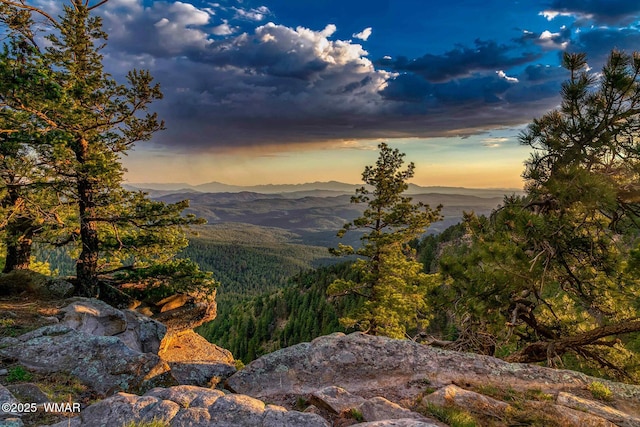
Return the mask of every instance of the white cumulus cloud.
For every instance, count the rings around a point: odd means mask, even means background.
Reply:
[[[367,27],[369,28],[366,28],[362,31],[358,33],[355,33],[351,36],[353,37],[360,40],[367,41],[370,36],[371,36],[372,32],[372,27]]]

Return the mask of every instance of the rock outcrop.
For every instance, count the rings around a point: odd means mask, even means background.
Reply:
[[[175,383],[169,374],[170,367],[154,353],[142,353],[131,349],[115,336],[97,336],[76,330],[64,325],[54,325],[41,328],[16,338],[7,338],[0,340],[0,357],[14,361],[31,370],[42,373],[64,372],[74,376],[101,395],[108,395],[121,390],[143,390],[158,385]]]
[[[173,427],[284,427],[329,427],[328,423],[318,415],[287,410],[281,406],[269,405],[248,396],[233,394],[226,394],[221,391],[191,386],[177,386],[169,388],[158,388],[151,390],[142,396],[120,393],[90,406],[81,412],[79,416],[56,424],[52,427],[108,427],[125,425],[130,422],[163,420]]]
[[[0,341],[0,356],[10,359],[30,369],[43,373],[64,372],[75,376],[99,394],[105,396],[120,391],[143,391],[157,385],[186,384],[204,386],[214,386],[231,375],[236,371],[233,357],[230,352],[211,344],[192,330],[179,328],[168,334],[166,325],[132,310],[115,308],[100,300],[85,298],[71,298],[68,305],[59,311],[59,323],[41,328],[16,338],[6,338]],[[167,312],[177,309],[172,306]],[[188,326],[194,322],[187,321]]]
[[[71,304],[61,309],[62,319],[60,323],[81,332],[98,336],[115,336],[131,349],[143,353],[158,353],[161,343],[168,329],[161,323],[132,310],[119,310],[99,300],[86,298],[73,298]]]
[[[284,404],[296,396],[308,396],[317,407],[319,399],[335,410],[350,406],[362,412],[364,398],[371,403],[383,398],[404,408],[411,408],[430,404],[438,406],[453,406],[487,417],[505,417],[514,412],[509,403],[473,390],[509,390],[522,396],[523,405],[535,412],[556,414],[554,419],[564,426],[609,426],[613,425],[640,426],[640,387],[597,379],[573,371],[550,369],[532,365],[508,363],[492,357],[443,350],[405,340],[398,340],[355,333],[350,335],[334,334],[318,338],[309,343],[302,343],[264,356],[254,361],[227,380],[227,387],[233,391]],[[595,402],[594,398],[568,399],[564,393],[586,395],[589,384],[596,381],[604,383],[624,410],[602,403]],[[527,397],[532,391],[546,396],[544,401]],[[330,387],[340,385],[342,391],[338,392]],[[340,402],[340,395],[349,396]],[[333,393],[327,397],[327,389]],[[381,421],[368,419],[363,416],[366,421]]]
[[[169,297],[156,301],[148,300],[143,302],[140,306],[136,307],[137,311],[158,321],[166,326],[168,335],[188,330],[192,330],[201,325],[210,321],[214,320],[217,314],[216,291],[211,290],[206,292],[200,291],[196,291],[186,294],[175,294]]]
[[[501,420],[506,425],[640,427],[640,387],[597,379],[575,372],[522,364],[512,364],[487,356],[443,350],[409,341],[370,336],[359,333],[329,335],[263,356],[236,373],[231,353],[209,343],[190,329],[170,328],[135,311],[116,309],[102,302],[84,298],[73,298],[59,313],[55,323],[16,337],[0,339],[0,360],[4,363],[17,363],[34,372],[48,373],[63,372],[78,379],[98,394],[110,397],[89,405],[54,427],[80,427],[121,426],[131,422],[165,420],[170,426],[263,427],[329,427],[446,427],[447,414],[452,411],[475,418],[482,426],[486,420]],[[48,397],[34,384],[24,383],[0,388],[0,402],[47,402]],[[32,419],[5,412],[0,415],[0,426],[22,426]],[[589,390],[595,382],[610,391],[610,400],[599,402]],[[178,298],[166,301],[168,313],[181,307],[188,300]],[[226,377],[225,386],[235,394],[217,389]]]

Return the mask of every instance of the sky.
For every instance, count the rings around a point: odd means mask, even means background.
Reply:
[[[416,0],[165,0],[110,0],[95,11],[102,16],[109,40],[103,52],[106,69],[119,80],[131,68],[148,68],[162,87],[164,99],[151,106],[165,121],[167,129],[142,142],[124,160],[128,182],[183,182],[193,184],[215,181],[240,185],[329,181],[359,182],[364,165],[375,163],[377,145],[384,140],[416,164],[416,185],[522,188],[521,174],[530,149],[518,143],[518,136],[533,119],[558,106],[561,84],[569,76],[559,63],[564,52],[585,52],[593,72],[598,72],[611,49],[640,50],[640,2],[636,0],[470,0],[444,1]],[[33,0],[37,4],[54,11],[61,3],[57,0]]]

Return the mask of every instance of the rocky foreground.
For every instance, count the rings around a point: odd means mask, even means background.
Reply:
[[[356,333],[329,335],[263,356],[237,372],[231,353],[207,342],[189,328],[176,327],[175,321],[168,326],[133,310],[119,310],[97,300],[74,298],[66,301],[56,313],[46,317],[44,326],[19,336],[0,339],[0,376],[16,365],[39,374],[63,374],[74,378],[90,389],[95,398],[81,404],[81,410],[60,414],[53,424],[23,413],[0,411],[0,426],[52,425],[56,427],[103,426],[124,426],[134,422],[162,420],[172,427],[239,426],[256,427],[295,426],[448,426],[465,416],[470,425],[607,426],[640,426],[640,387],[593,378],[576,372],[509,363],[491,357],[441,350],[406,340],[395,340]],[[57,397],[42,392],[36,384],[25,383],[0,386],[0,402],[12,404],[36,402],[40,412],[46,402]]]

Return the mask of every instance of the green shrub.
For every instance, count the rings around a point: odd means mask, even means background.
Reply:
[[[7,382],[25,382],[30,381],[33,377],[31,373],[27,371],[24,367],[20,366],[16,366],[12,368],[8,369]]]
[[[471,414],[461,409],[448,406],[439,406],[428,402],[424,409],[425,415],[430,415],[442,422],[447,424],[451,427],[478,427],[478,424]]]
[[[362,412],[355,408],[351,408],[349,411],[349,417],[359,422],[363,422],[364,421],[364,417],[362,413]]]
[[[594,381],[588,385],[588,389],[591,393],[594,398],[605,401],[609,401],[612,400],[613,396],[612,392],[609,387],[598,381]]]

